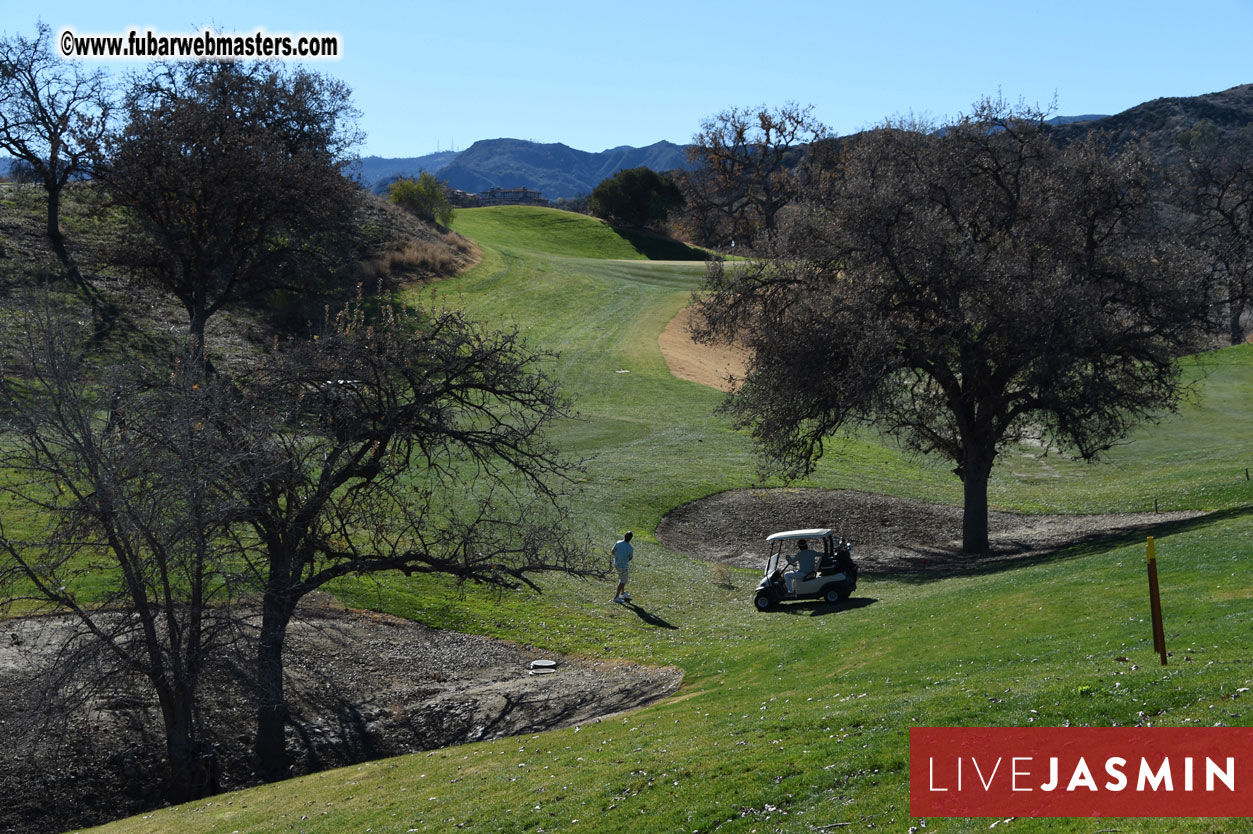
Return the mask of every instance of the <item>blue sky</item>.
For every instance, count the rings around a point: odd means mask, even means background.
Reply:
[[[261,28],[272,33],[332,32],[343,37],[343,58],[309,65],[351,85],[367,137],[363,153],[394,157],[465,148],[478,139],[509,137],[564,144],[588,151],[667,140],[687,143],[703,119],[732,106],[811,104],[818,119],[844,135],[897,115],[952,116],[967,110],[977,98],[999,92],[1009,99],[1047,106],[1056,96],[1058,114],[1115,113],[1156,97],[1195,95],[1253,82],[1253,0],[1102,2],[914,2],[764,0],[704,2],[637,0],[628,3],[467,0],[402,4],[315,0],[303,2],[136,0],[115,6],[94,0],[44,0],[38,4],[0,0],[0,31],[33,34],[37,16],[56,30],[112,34],[149,26],[164,34],[183,34],[200,25],[244,34]]]

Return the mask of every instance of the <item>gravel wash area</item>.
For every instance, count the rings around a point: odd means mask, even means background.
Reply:
[[[291,714],[287,745],[295,760],[294,774],[457,744],[574,725],[645,704],[674,692],[682,681],[681,670],[614,661],[567,657],[495,639],[438,630],[392,616],[343,609],[323,600],[302,609],[304,615],[290,627],[286,663]],[[89,826],[160,806],[161,720],[141,682],[119,675],[111,676],[106,687],[71,709],[47,715],[42,672],[74,627],[67,616],[43,616],[0,621],[0,797],[0,832],[39,834]],[[245,657],[225,657],[206,673],[201,685],[204,720],[219,754],[221,791],[255,785],[250,752],[254,723]]]

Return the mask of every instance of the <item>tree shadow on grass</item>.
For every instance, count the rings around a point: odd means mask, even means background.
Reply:
[[[638,252],[650,260],[689,261],[706,261],[711,259],[711,255],[708,251],[692,247],[683,242],[646,229],[619,227],[615,226],[613,230],[624,239]]]
[[[1144,544],[1148,535],[1158,539],[1204,529],[1216,523],[1253,515],[1253,504],[1213,512],[1195,517],[1161,522],[1131,523],[1119,528],[1085,534],[1079,533],[1069,540],[1052,547],[1041,548],[1026,542],[999,542],[990,552],[982,554],[967,554],[955,549],[937,547],[915,549],[916,556],[884,565],[865,565],[862,572],[866,575],[915,583],[922,583],[959,576],[988,575],[1006,570],[1059,562],[1094,555],[1118,548]]]

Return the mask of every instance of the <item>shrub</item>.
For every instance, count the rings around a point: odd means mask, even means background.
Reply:
[[[453,208],[449,199],[447,185],[428,172],[423,171],[417,180],[402,178],[395,181],[389,188],[389,197],[392,202],[423,220],[436,223],[446,227],[452,222]]]

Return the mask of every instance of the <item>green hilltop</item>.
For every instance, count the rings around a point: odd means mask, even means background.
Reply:
[[[704,261],[709,253],[654,233],[616,228],[590,216],[549,208],[525,206],[503,206],[457,210],[454,229],[471,239],[492,241],[494,246],[560,256],[597,259]]]

